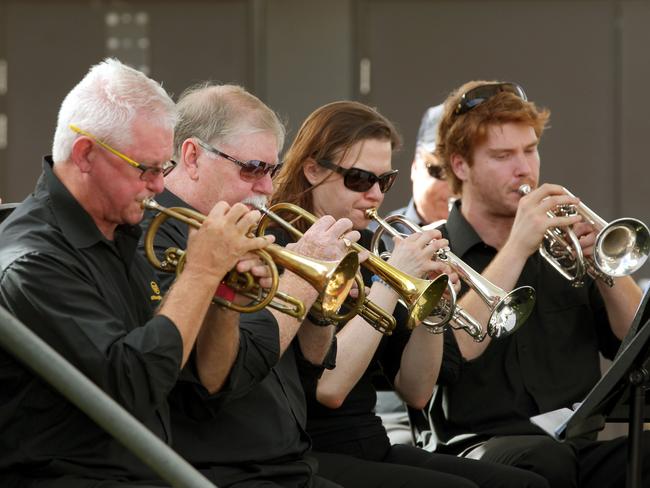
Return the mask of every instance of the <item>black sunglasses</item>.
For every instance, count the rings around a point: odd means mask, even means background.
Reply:
[[[445,173],[444,169],[441,165],[437,164],[430,163],[426,165],[426,167],[429,175],[434,178],[437,179],[441,180],[445,179]]]
[[[269,173],[271,174],[271,178],[273,178],[281,168],[283,164],[271,164],[258,160],[251,160],[244,162],[237,159],[213,147],[197,138],[199,145],[204,149],[216,155],[224,158],[234,163],[240,167],[240,177],[245,181],[249,182],[259,180]]]
[[[516,83],[506,82],[504,83],[494,83],[481,85],[470,90],[463,94],[454,112],[455,115],[461,115],[471,110],[497,94],[502,93],[511,93],[525,101],[527,101],[526,95],[522,87]]]
[[[375,183],[379,183],[379,188],[382,193],[386,193],[392,186],[399,171],[395,169],[378,176],[371,172],[357,168],[344,168],[325,160],[317,160],[317,163],[323,167],[331,170],[343,175],[343,181],[346,188],[356,192],[364,192],[369,190]]]

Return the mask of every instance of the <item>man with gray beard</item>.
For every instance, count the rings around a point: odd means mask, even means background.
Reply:
[[[238,486],[329,487],[340,486],[315,476],[317,465],[307,454],[312,443],[305,432],[306,410],[304,395],[297,371],[297,362],[319,369],[332,366],[335,327],[314,324],[308,320],[302,321],[270,309],[243,315],[212,305],[220,311],[218,322],[203,328],[191,358],[170,398],[175,449],[220,487]],[[275,113],[254,96],[239,86],[202,84],[188,89],[178,100],[179,120],[175,129],[175,155],[178,165],[165,179],[166,190],[156,199],[165,207],[187,207],[206,215],[217,202],[264,205],[273,190],[271,177],[279,170],[278,155],[284,142],[285,130]],[[343,237],[355,241],[360,237],[348,219],[337,220],[328,216],[318,220],[291,249],[312,258],[331,260],[340,258],[347,250]],[[184,249],[188,235],[187,225],[168,219],[157,234],[155,248],[159,256],[169,247]],[[302,301],[308,310],[319,293],[288,269],[280,278],[280,290]],[[238,264],[238,271],[252,270],[254,274],[265,275],[252,256],[249,262]],[[158,276],[164,292],[171,284],[174,275],[162,273]],[[209,375],[201,375],[205,362],[213,366]],[[220,287],[216,294],[235,295],[231,290]],[[146,229],[153,215],[149,214],[143,223]]]

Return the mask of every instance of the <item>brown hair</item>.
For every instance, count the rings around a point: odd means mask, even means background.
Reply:
[[[391,122],[374,109],[361,103],[352,101],[339,101],[322,106],[311,113],[303,123],[285,156],[283,166],[274,181],[275,189],[271,203],[286,202],[295,204],[308,211],[313,213],[313,199],[311,191],[313,187],[304,175],[303,164],[310,159],[317,160],[327,160],[335,164],[344,157],[353,145],[362,140],[373,139],[390,141],[393,151],[401,145],[400,136]],[[302,231],[305,226],[300,225]]]
[[[463,114],[456,115],[455,111],[464,93],[478,86],[498,82],[478,81],[470,81],[451,93],[445,101],[443,115],[438,128],[437,143],[435,153],[444,168],[445,175],[454,193],[460,193],[462,186],[462,181],[458,179],[451,168],[451,157],[455,154],[459,155],[465,159],[469,165],[473,164],[472,158],[474,149],[477,145],[485,141],[489,127],[493,125],[500,125],[508,123],[517,123],[527,125],[533,128],[539,140],[547,124],[550,114],[549,109],[540,109],[532,102],[523,100],[513,93],[503,92],[497,94]]]

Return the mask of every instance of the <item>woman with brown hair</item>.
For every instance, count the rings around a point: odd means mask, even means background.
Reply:
[[[521,470],[432,453],[407,445],[391,446],[380,419],[372,412],[377,401],[373,378],[382,375],[409,405],[422,409],[431,396],[439,371],[443,345],[442,335],[431,334],[426,327],[416,327],[412,332],[406,329],[406,310],[397,304],[397,294],[387,285],[364,269],[369,299],[396,316],[398,325],[392,336],[385,337],[358,316],[341,326],[337,334],[336,368],[326,371],[319,379],[304,368],[301,373],[308,404],[308,429],[320,467],[319,475],[348,487],[398,486],[403,487],[437,486],[454,487],[498,487],[549,486],[539,476]],[[304,122],[285,157],[283,167],[276,178],[273,202],[291,202],[318,216],[331,215],[335,218],[348,217],[362,234],[360,243],[368,248],[371,233],[365,229],[369,223],[364,211],[379,207],[398,174],[391,166],[392,151],[399,145],[399,136],[391,123],[375,110],[358,102],[344,101],[328,104],[315,110]],[[397,238],[389,263],[404,272],[417,277],[433,276],[449,269],[432,259],[434,252],[447,244],[437,230],[430,230],[402,239]],[[297,226],[305,230],[306,224],[298,222]]]

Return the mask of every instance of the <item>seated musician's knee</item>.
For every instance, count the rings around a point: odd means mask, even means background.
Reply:
[[[577,487],[578,473],[579,463],[574,449],[569,445],[558,442],[550,438],[540,441],[536,446],[526,449],[521,456],[517,467],[529,470],[541,475],[548,480],[550,486],[554,488],[564,488]]]

